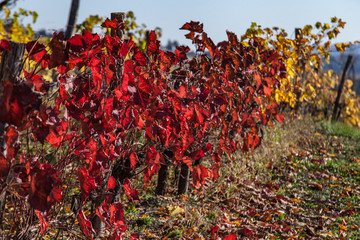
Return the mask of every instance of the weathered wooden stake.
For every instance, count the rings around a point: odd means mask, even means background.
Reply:
[[[352,55],[349,55],[346,62],[342,73],[341,82],[340,82],[338,90],[336,99],[334,105],[332,117],[332,121],[337,121],[340,115],[339,109],[340,105],[340,99],[342,92],[344,84],[347,71],[350,65],[351,61],[353,57]]]
[[[13,83],[16,81],[22,69],[22,65],[23,57],[25,49],[25,44],[22,43],[10,42],[10,45],[12,50],[10,51],[5,50],[2,54],[1,58],[0,71],[0,103],[3,96],[4,87],[3,89],[3,82],[7,80]],[[2,155],[5,156],[7,155],[6,144],[4,140],[5,128],[5,123],[0,123],[0,150]],[[3,214],[5,206],[7,191],[0,191],[0,229],[1,227],[3,218]]]
[[[22,43],[10,42],[11,50],[10,52],[6,50],[2,53],[1,59],[0,70],[0,102],[2,98],[4,89],[3,86],[3,82],[7,80],[13,83],[16,81],[21,71],[24,52],[25,50],[25,44]],[[3,148],[4,150],[3,154],[6,155],[6,149],[4,139],[3,139],[5,127],[5,123],[0,123],[0,148]]]
[[[2,53],[1,59],[0,72],[0,84],[1,82],[0,91],[1,96],[3,92],[3,90],[2,81],[8,80],[12,82],[14,82],[20,73],[22,69],[21,69],[23,57],[25,50],[25,44],[21,43],[14,42],[10,42],[11,50],[12,48],[11,52],[10,52],[6,50]]]
[[[187,192],[189,183],[190,171],[190,169],[184,162],[181,166],[180,174],[179,178],[178,189],[178,195],[185,194]]]
[[[74,34],[76,21],[79,7],[79,4],[80,0],[72,0],[69,16],[65,34],[65,39],[69,39]]]
[[[302,30],[301,28],[295,28],[295,32],[296,46],[297,55],[300,56],[301,52],[300,53],[300,48],[301,42],[300,42],[303,37]],[[301,71],[300,73],[301,77],[301,86],[303,86],[305,79],[305,66],[304,61],[302,57],[299,57],[298,60],[298,66],[300,67]],[[301,96],[301,89],[297,89],[296,95],[296,99],[295,110],[297,112],[300,107],[300,102],[299,100]],[[295,81],[293,85],[296,86],[297,86],[297,82]]]

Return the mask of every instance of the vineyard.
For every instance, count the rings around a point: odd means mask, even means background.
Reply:
[[[226,41],[215,44],[199,22],[191,21],[180,28],[196,50],[195,57],[189,57],[190,46],[178,46],[174,52],[161,49],[159,29],[151,31],[136,25],[133,13],[122,14],[114,13],[110,20],[92,16],[78,26],[78,33],[67,39],[63,33],[54,33],[50,39],[35,39],[31,26],[22,26],[18,19],[22,16],[32,16],[35,23],[37,13],[23,10],[13,14],[10,28],[3,19],[0,23],[1,78],[0,97],[0,185],[0,236],[5,239],[252,239],[319,239],[343,239],[359,229],[357,200],[359,179],[350,177],[359,171],[358,147],[355,143],[360,137],[357,133],[360,126],[360,100],[352,88],[353,82],[346,78],[346,66],[342,77],[329,70],[324,70],[324,64],[330,60],[332,42],[346,25],[340,18],[331,18],[331,23],[316,23],[297,30],[296,38],[291,40],[282,28],[262,28],[254,23],[241,37],[228,30]],[[337,122],[343,122],[342,128],[351,128],[350,133],[331,132],[329,126],[337,126]],[[343,52],[354,43],[337,43],[336,50]],[[94,24],[101,23],[104,34],[92,33]],[[337,205],[333,193],[343,197]],[[323,203],[330,204],[325,208],[318,207]],[[6,18],[12,18],[7,9]]]

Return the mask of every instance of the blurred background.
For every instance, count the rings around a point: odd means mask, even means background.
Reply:
[[[317,22],[330,22],[330,18],[335,16],[346,22],[345,29],[341,29],[340,34],[331,43],[348,42],[360,40],[359,26],[360,22],[360,0],[304,0],[300,1],[290,0],[227,0],[223,1],[213,0],[184,0],[180,1],[158,0],[151,1],[147,0],[134,0],[130,1],[112,0],[80,0],[77,12],[76,24],[79,24],[91,15],[105,18],[110,17],[110,12],[133,12],[137,24],[145,24],[147,29],[161,28],[161,34],[160,40],[163,48],[172,51],[177,45],[186,45],[191,46],[191,41],[184,37],[185,31],[179,29],[184,23],[191,20],[203,22],[204,26],[204,31],[217,43],[226,39],[226,30],[232,31],[239,36],[245,33],[253,21],[263,28],[276,26],[284,29],[289,34],[289,38],[295,38],[295,28],[301,28],[308,24],[313,25]],[[37,11],[38,15],[37,20],[32,26],[37,36],[51,36],[54,31],[65,31],[69,16],[72,0],[0,0],[0,6],[5,5],[15,12],[20,9]],[[354,55],[352,65],[349,70],[349,76],[354,82],[354,86],[358,94],[360,93],[360,84],[358,84],[360,69],[358,62],[358,56],[360,52],[359,44],[355,44],[344,53],[334,52],[331,57],[331,61],[326,67],[334,70],[338,73],[342,70],[348,54]],[[23,18],[24,25],[31,22],[32,18]],[[101,31],[98,23],[92,31]],[[1,19],[6,14],[1,11]]]

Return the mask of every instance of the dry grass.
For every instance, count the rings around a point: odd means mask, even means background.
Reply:
[[[235,172],[242,180],[246,182],[255,180],[254,178],[262,182],[269,181],[268,171],[272,169],[272,165],[281,158],[284,154],[288,152],[291,147],[296,147],[296,139],[305,138],[314,134],[316,123],[309,117],[299,118],[293,115],[288,114],[285,118],[284,123],[273,122],[263,128],[264,134],[261,145],[252,152],[245,154],[239,151],[235,156],[236,161],[229,161],[226,165],[224,164],[221,170],[222,175],[226,175]]]

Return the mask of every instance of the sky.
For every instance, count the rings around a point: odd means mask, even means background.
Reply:
[[[304,26],[308,24],[314,25],[317,21],[330,23],[330,18],[336,16],[347,23],[335,42],[344,42],[360,40],[360,0],[177,0],[91,0],[80,0],[80,4],[77,21],[81,22],[90,15],[98,15],[104,17],[110,17],[110,12],[122,12],[133,11],[138,24],[146,24],[148,29],[161,28],[162,32],[161,42],[164,46],[168,40],[177,40],[180,44],[191,45],[191,42],[183,37],[188,31],[178,30],[183,24],[192,20],[202,22],[205,30],[215,43],[226,40],[226,30],[234,32],[240,37],[250,25],[252,21],[264,27],[271,27],[275,26],[286,29],[290,37],[294,36],[294,28]],[[15,9],[20,8],[37,11],[39,16],[34,28],[35,30],[44,29],[50,31],[55,31],[59,29],[65,29],[67,23],[71,0],[18,0]]]

